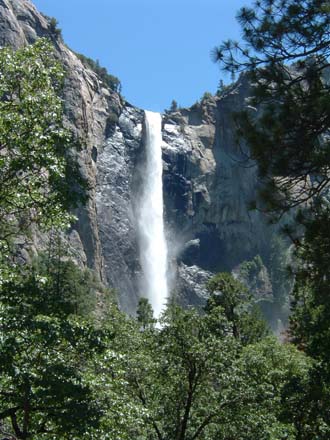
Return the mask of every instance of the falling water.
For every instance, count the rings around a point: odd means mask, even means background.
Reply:
[[[154,310],[155,317],[158,318],[166,302],[168,295],[168,290],[166,274],[167,270],[167,248],[164,230],[163,211],[162,160],[161,141],[162,143],[161,126],[161,114],[149,111],[145,111],[146,139],[146,162],[144,172],[144,181],[141,202],[139,212],[140,250],[141,263],[144,276],[144,293],[148,298]]]

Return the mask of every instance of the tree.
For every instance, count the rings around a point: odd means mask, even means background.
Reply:
[[[330,366],[330,289],[329,285],[330,273],[330,239],[329,235],[330,225],[330,209],[321,208],[309,219],[304,222],[306,232],[300,247],[296,252],[299,260],[299,264],[295,272],[296,281],[294,288],[294,297],[295,303],[294,312],[291,318],[291,332],[296,343],[303,348],[310,355],[315,358],[326,362]]]
[[[108,87],[113,91],[119,94],[121,93],[121,88],[122,88],[120,80],[116,77],[108,72],[106,68],[101,66],[98,60],[94,60],[82,54],[76,52],[75,54],[82,62],[87,68],[89,68],[95,72],[107,87]],[[113,118],[117,115],[116,122],[118,122],[118,116],[116,113],[112,113]]]
[[[267,285],[270,283],[268,273],[266,268],[260,256],[256,255],[252,260],[245,260],[239,265],[238,278],[251,292],[253,296],[254,295],[260,299],[264,292],[271,287]]]
[[[260,312],[252,302],[252,298],[250,293],[246,287],[229,273],[218,273],[208,282],[207,287],[211,294],[205,307],[205,312],[210,313],[213,309],[218,308],[218,311],[224,315],[230,324],[232,333],[234,337],[245,343],[255,342],[267,334],[267,326],[265,322],[262,318]]]
[[[239,361],[240,367],[246,376],[246,380],[253,391],[255,398],[266,399],[262,406],[264,411],[268,408],[269,421],[277,420],[265,430],[260,426],[259,435],[255,436],[247,434],[247,438],[261,438],[303,440],[319,438],[320,437],[300,437],[300,425],[302,421],[305,426],[308,430],[308,418],[311,422],[306,404],[306,399],[301,399],[302,395],[306,396],[304,388],[308,381],[309,371],[313,361],[291,344],[283,344],[272,336],[263,339],[257,343],[244,347],[243,352]],[[248,431],[248,426],[241,428]],[[254,421],[257,422],[257,416]]]
[[[178,105],[177,101],[173,99],[171,103],[171,105],[169,111],[172,112],[176,112],[178,109]]]
[[[107,336],[106,332],[96,329],[92,323],[73,314],[75,304],[70,303],[70,294],[64,289],[58,291],[56,277],[45,277],[35,272],[30,273],[26,271],[21,276],[3,283],[0,289],[0,329],[1,333],[0,346],[1,355],[0,364],[0,422],[6,424],[7,428],[18,439],[89,438],[88,431],[98,426],[102,413],[99,403],[94,397],[92,383],[85,378],[85,369],[97,354],[105,351]]]
[[[243,7],[238,14],[243,36],[243,44],[228,40],[214,50],[214,56],[224,69],[234,74],[244,71],[248,75],[252,88],[248,109],[237,115],[238,133],[248,145],[253,159],[257,161],[260,176],[263,183],[261,194],[263,203],[259,207],[270,212],[277,218],[292,208],[308,202],[312,204],[317,196],[322,195],[329,186],[330,172],[330,162],[328,129],[330,125],[330,92],[328,79],[330,47],[329,37],[330,25],[329,3],[321,0],[287,0],[259,0],[254,2],[254,8]]]
[[[151,328],[156,323],[156,319],[154,318],[153,311],[152,307],[147,298],[140,298],[139,301],[137,309],[137,320],[138,322],[144,330],[148,328]]]
[[[107,297],[109,295],[96,279],[93,273],[88,269],[81,269],[71,260],[59,255],[56,258],[50,257],[44,253],[40,253],[32,262],[31,270],[40,276],[52,280],[48,290],[47,303],[48,307],[56,309],[58,304],[65,309],[67,314],[72,314],[92,318],[97,306],[97,294]]]
[[[293,342],[297,345],[316,361],[311,369],[307,380],[295,387],[298,393],[292,393],[297,402],[296,408],[291,410],[291,414],[303,407],[305,409],[298,414],[294,415],[296,419],[301,421],[300,434],[299,438],[306,439],[314,438],[327,439],[330,434],[329,400],[330,396],[329,388],[330,380],[330,329],[329,325],[330,315],[330,291],[329,287],[330,269],[330,239],[329,235],[330,221],[329,207],[320,206],[308,219],[304,218],[305,234],[296,252],[299,263],[295,271],[295,283],[293,291],[293,310],[290,320],[290,334]]]
[[[111,342],[104,353],[96,357],[93,368],[89,370],[89,377],[95,391],[95,395],[102,408],[103,414],[99,428],[95,430],[95,439],[110,440],[114,439],[127,440],[144,440],[148,438],[146,423],[148,413],[134,391],[136,382],[139,378],[148,378],[148,373],[151,362],[149,352],[154,333],[148,328],[142,331],[136,319],[132,319],[120,311],[115,304],[110,304],[107,314],[102,317],[101,325],[112,337]]]
[[[330,5],[328,1],[314,0],[297,1],[293,0],[260,0],[255,2],[255,8],[242,8],[238,16],[242,29],[245,43],[225,42],[215,52],[215,57],[222,65],[224,69],[234,73],[246,70],[252,85],[250,107],[237,116],[238,132],[251,150],[251,157],[256,160],[263,183],[260,207],[278,219],[287,211],[299,207],[296,224],[287,230],[296,247],[297,266],[294,290],[293,315],[291,319],[291,333],[296,344],[315,359],[306,379],[293,381],[287,391],[286,399],[295,405],[288,413],[297,428],[297,438],[306,440],[329,438],[329,403],[330,365],[328,340],[329,334],[329,295],[328,282],[330,261],[328,243],[330,213],[328,206],[330,175],[330,144],[329,140],[330,112],[329,60],[330,50]]]
[[[200,101],[202,104],[205,100],[206,101],[210,99],[214,97],[213,96],[212,93],[208,92],[204,92],[204,93]]]
[[[11,238],[19,236],[24,237],[32,223],[44,228],[57,227],[67,227],[73,218],[69,213],[69,209],[79,200],[83,199],[80,189],[83,181],[78,172],[77,166],[70,151],[75,144],[69,132],[63,128],[63,118],[62,101],[60,97],[64,75],[63,69],[56,59],[51,43],[41,38],[34,45],[24,47],[16,51],[6,47],[0,50],[0,170],[0,255],[3,260],[8,254]]]
[[[51,35],[56,38],[62,37],[62,32],[60,28],[58,28],[58,22],[56,18],[54,17],[49,17],[49,27]]]
[[[178,440],[224,439],[250,440],[251,438],[270,439],[286,438],[284,433],[289,433],[294,429],[289,421],[283,423],[279,420],[280,408],[280,396],[290,369],[287,365],[295,364],[296,360],[292,356],[285,364],[281,359],[286,351],[272,339],[266,341],[254,350],[254,356],[260,360],[259,350],[265,352],[259,364],[260,372],[247,367],[253,358],[246,355],[244,345],[230,333],[230,324],[221,311],[221,307],[215,307],[207,314],[199,315],[195,309],[185,310],[171,303],[161,320],[162,327],[151,332],[131,331],[126,336],[127,340],[120,343],[121,351],[122,367],[116,370],[125,371],[126,387],[122,388],[121,400],[125,394],[130,408],[139,408],[134,432],[130,426],[131,434],[121,437],[157,440],[173,439]],[[283,373],[280,381],[278,371],[269,380],[268,369],[272,365],[275,371],[283,363]]]

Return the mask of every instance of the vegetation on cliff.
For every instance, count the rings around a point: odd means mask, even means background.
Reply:
[[[0,187],[0,259],[8,257],[13,238],[26,236],[32,223],[44,229],[55,228],[62,228],[68,225],[72,219],[69,210],[81,196],[78,190],[83,183],[78,171],[76,162],[71,159],[70,150],[76,143],[70,134],[63,126],[62,102],[59,96],[64,76],[63,70],[53,53],[52,46],[42,38],[35,45],[25,47],[15,52],[9,48],[3,48],[0,52]],[[5,275],[0,272],[0,278]]]
[[[80,53],[76,53],[77,57],[81,60],[84,65],[92,70],[97,74],[107,87],[116,92],[120,93],[121,89],[121,84],[119,79],[113,75],[108,72],[106,68],[101,66],[98,60],[94,60]]]

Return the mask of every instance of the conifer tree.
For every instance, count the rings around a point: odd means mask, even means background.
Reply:
[[[214,58],[224,69],[234,75],[244,71],[248,76],[252,85],[251,96],[247,108],[236,117],[239,135],[250,148],[252,158],[257,161],[260,176],[264,184],[261,194],[263,202],[262,208],[278,217],[284,212],[307,202],[311,203],[329,187],[330,179],[330,140],[328,134],[330,123],[330,87],[329,83],[330,27],[330,3],[322,0],[256,0],[252,8],[245,7],[240,10],[237,17],[242,29],[243,43],[227,40],[214,50]]]
[[[251,97],[245,110],[236,116],[239,136],[250,148],[252,159],[256,160],[263,185],[261,192],[261,207],[278,219],[286,212],[299,207],[294,233],[298,233],[299,239],[288,230],[296,245],[297,257],[296,280],[294,288],[293,314],[291,318],[291,335],[295,343],[314,359],[314,364],[303,381],[292,377],[283,399],[284,415],[294,422],[297,439],[329,439],[329,401],[330,365],[328,341],[329,337],[329,303],[330,293],[328,287],[330,261],[329,244],[329,224],[330,214],[328,204],[330,181],[330,86],[329,82],[330,28],[330,2],[319,0],[259,0],[254,2],[254,8],[242,8],[238,15],[243,34],[243,44],[227,40],[214,51],[215,58],[225,69],[233,74],[246,72],[251,84]]]

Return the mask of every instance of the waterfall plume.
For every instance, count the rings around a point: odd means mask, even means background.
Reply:
[[[163,193],[162,174],[163,170],[161,145],[162,141],[161,126],[161,114],[149,111],[145,111],[145,124],[146,130],[145,143],[146,157],[143,175],[143,182],[142,195],[139,208],[139,216],[138,221],[140,240],[140,259],[143,272],[144,281],[142,294],[148,298],[153,308],[155,317],[158,318],[162,311],[166,303],[168,296],[167,273],[167,246],[165,237],[163,213]]]

